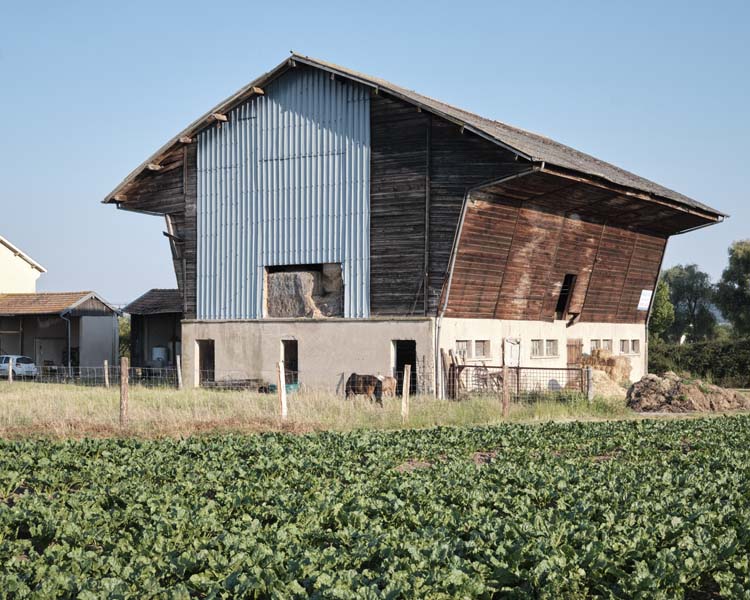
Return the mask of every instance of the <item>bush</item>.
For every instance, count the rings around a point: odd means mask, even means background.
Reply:
[[[654,341],[649,348],[649,372],[662,373],[666,371],[686,372],[724,387],[750,387],[750,338],[736,340],[704,342],[680,345],[667,344],[661,341]]]

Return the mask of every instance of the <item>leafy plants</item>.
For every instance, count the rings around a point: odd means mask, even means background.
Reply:
[[[163,440],[0,441],[0,588],[6,597],[83,598],[105,597],[392,598],[406,597],[673,598],[700,591],[734,598],[750,596],[750,446],[747,442],[750,416],[706,419],[553,424],[290,435],[277,433]]]

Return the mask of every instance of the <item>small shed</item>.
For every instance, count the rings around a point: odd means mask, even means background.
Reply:
[[[131,331],[130,346],[132,367],[158,367],[175,366],[176,356],[181,353],[181,321],[183,317],[183,301],[179,289],[151,289],[125,307],[124,312],[131,315]]]
[[[20,293],[0,294],[0,354],[17,354],[32,357],[39,367],[82,367],[101,366],[106,359],[113,365],[118,355],[119,334],[118,329],[118,311],[92,291],[74,292]]]

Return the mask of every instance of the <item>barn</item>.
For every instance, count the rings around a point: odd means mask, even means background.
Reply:
[[[392,374],[406,364],[415,365],[414,385],[423,393],[441,392],[444,385],[443,353],[449,351],[465,362],[563,368],[597,347],[630,357],[634,379],[645,371],[647,347],[646,324],[668,237],[722,221],[724,214],[690,198],[545,137],[482,117],[374,77],[295,53],[192,123],[127,176],[103,201],[121,209],[163,216],[184,309],[181,336],[185,378],[198,386],[202,378],[273,379],[277,361],[284,358],[307,386],[331,389],[348,372]]]

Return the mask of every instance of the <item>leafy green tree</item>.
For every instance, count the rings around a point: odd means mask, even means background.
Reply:
[[[130,318],[125,316],[120,316],[118,320],[119,330],[119,355],[121,356],[130,357],[130,348],[131,326]]]
[[[733,327],[736,335],[745,336],[750,335],[750,240],[740,240],[731,244],[728,251],[729,255],[729,263],[723,272],[720,280],[716,287],[716,303],[725,317],[729,320]]]
[[[711,340],[714,336],[717,324],[717,320],[713,310],[714,288],[707,273],[700,271],[696,264],[674,266],[664,272],[662,278],[669,287],[669,293],[670,301],[674,307],[674,321],[666,330],[666,337],[668,341],[679,342],[684,334],[688,342]]]
[[[660,279],[658,283],[655,291],[649,323],[649,335],[655,338],[662,338],[663,334],[673,323],[675,319],[675,312],[674,307],[670,300],[670,291],[669,286],[664,279]]]

